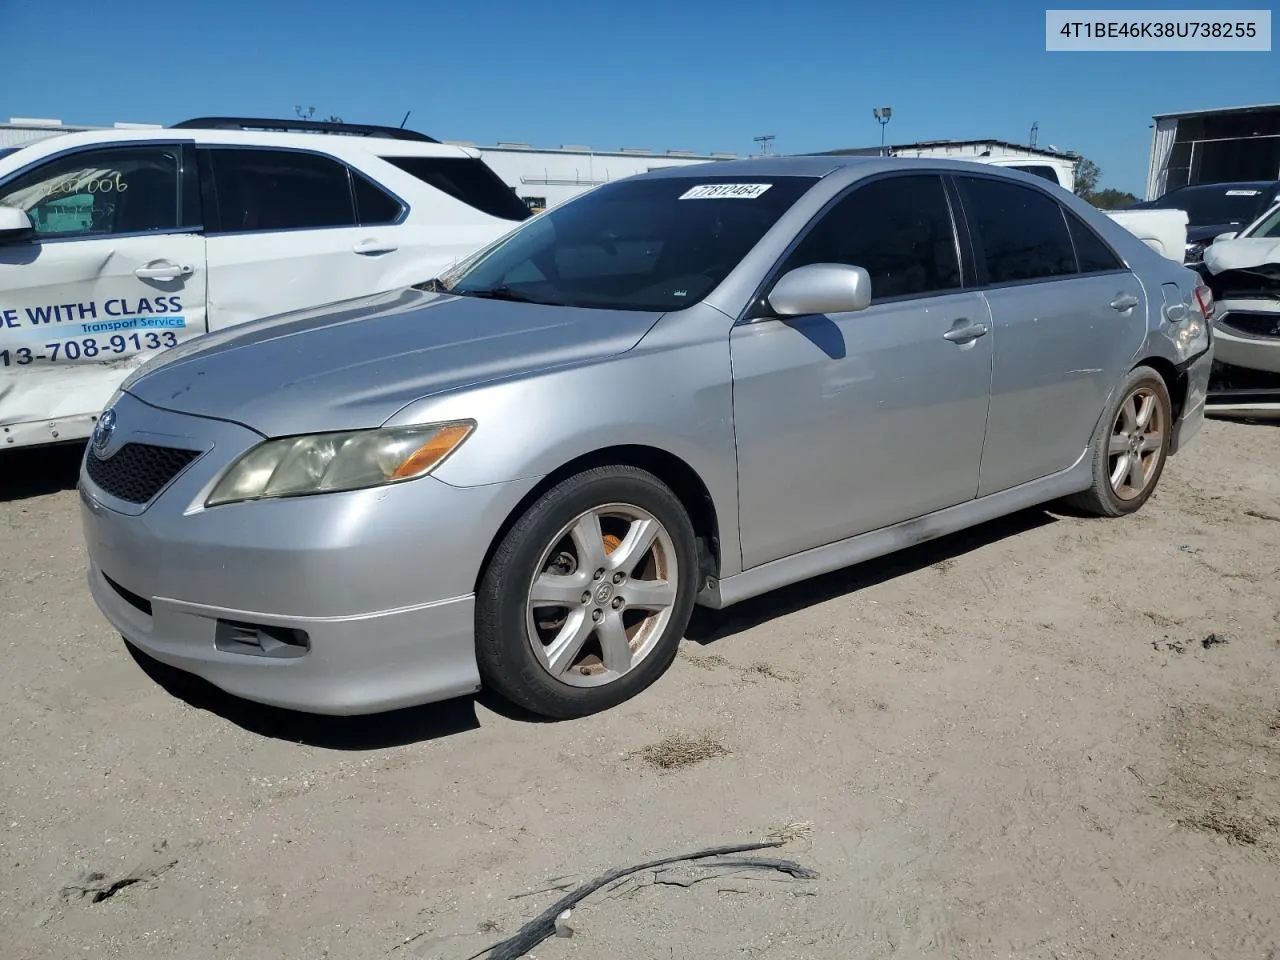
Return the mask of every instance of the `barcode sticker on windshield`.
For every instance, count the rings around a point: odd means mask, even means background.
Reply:
[[[761,184],[732,183],[728,184],[710,184],[700,185],[690,188],[677,199],[698,199],[741,198],[752,199],[757,198],[770,188],[773,184]]]
[[[1227,196],[1256,196],[1263,192],[1259,190],[1239,189],[1234,189],[1232,190],[1227,190],[1225,194]]]

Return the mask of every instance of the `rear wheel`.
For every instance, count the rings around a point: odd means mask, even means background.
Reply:
[[[1167,387],[1162,377],[1152,368],[1141,366],[1132,371],[1117,394],[1117,399],[1100,422],[1093,440],[1093,482],[1091,488],[1066,499],[1070,505],[1082,511],[1099,516],[1118,517],[1137,512],[1153,493],[1166,463],[1172,428],[1172,407]]]
[[[647,688],[670,666],[689,619],[698,580],[694,531],[680,500],[655,476],[632,466],[595,467],[559,483],[533,503],[501,541],[485,573],[476,600],[476,652],[485,685],[532,712],[558,719],[583,716],[617,705]]]

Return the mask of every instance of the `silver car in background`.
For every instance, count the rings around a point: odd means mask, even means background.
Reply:
[[[86,451],[80,482],[91,589],[98,605],[131,645],[244,698],[322,714],[368,713],[467,694],[485,685],[537,714],[563,719],[606,709],[641,692],[670,666],[695,602],[716,608],[1058,497],[1100,516],[1130,515],[1152,495],[1166,461],[1201,424],[1212,352],[1209,295],[1195,273],[1165,258],[1070,194],[1031,175],[956,161],[793,156],[672,168],[608,184],[530,220],[451,275],[417,288],[251,323],[170,350],[123,384]]]

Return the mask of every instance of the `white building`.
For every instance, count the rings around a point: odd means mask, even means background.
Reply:
[[[109,127],[86,125],[67,125],[56,119],[11,117],[7,123],[0,122],[0,150],[19,147],[31,142],[57,135],[91,130],[112,129],[135,129],[158,128],[160,124],[134,123],[118,122]]]

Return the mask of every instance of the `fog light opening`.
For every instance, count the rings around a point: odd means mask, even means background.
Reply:
[[[215,636],[215,648],[223,652],[274,658],[295,658],[303,656],[310,650],[309,635],[303,630],[279,626],[231,621],[219,619],[216,623]]]

